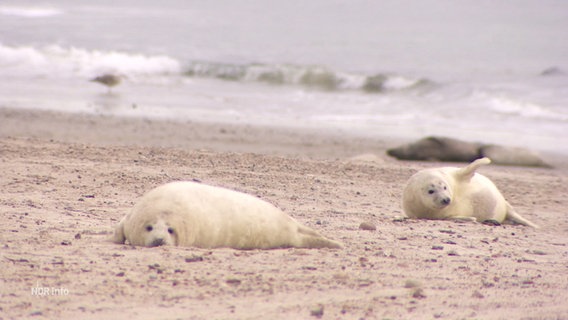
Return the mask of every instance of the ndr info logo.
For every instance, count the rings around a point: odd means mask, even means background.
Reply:
[[[39,282],[37,282],[35,287],[31,287],[31,295],[36,296],[65,296],[69,295],[69,291],[67,288],[63,287],[44,287],[39,284]]]

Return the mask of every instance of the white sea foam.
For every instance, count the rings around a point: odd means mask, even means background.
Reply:
[[[537,119],[555,120],[564,121],[568,121],[568,114],[562,114],[549,110],[543,106],[533,103],[505,97],[492,97],[489,103],[492,110],[501,114],[514,115],[528,118]]]
[[[388,79],[384,84],[385,89],[390,90],[399,90],[409,88],[417,84],[421,80],[414,79],[410,79],[405,77],[399,76],[392,76],[388,78]]]
[[[181,69],[179,62],[172,58],[165,56],[151,56],[112,51],[87,50],[79,48],[69,48],[53,45],[40,48],[28,47],[13,47],[0,45],[0,65],[5,76],[25,78],[31,76],[61,79],[78,77],[83,78],[92,77],[104,73],[115,73],[124,75],[135,79],[146,76],[154,76],[178,74]]]
[[[20,7],[4,6],[0,6],[0,15],[14,16],[28,18],[38,18],[49,17],[58,15],[63,14],[63,11],[58,9],[45,7]]]

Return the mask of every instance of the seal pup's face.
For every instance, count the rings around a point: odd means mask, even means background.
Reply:
[[[144,241],[144,245],[148,247],[152,247],[164,245],[177,245],[177,236],[175,228],[162,218],[158,218],[153,220],[148,221],[142,225],[143,230],[142,231]]]
[[[438,178],[434,178],[427,181],[425,181],[421,188],[422,197],[426,206],[432,209],[443,209],[451,203],[452,199],[452,194],[451,189],[447,182],[442,179]]]

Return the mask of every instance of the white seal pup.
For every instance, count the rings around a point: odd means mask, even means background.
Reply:
[[[410,218],[429,219],[473,219],[477,221],[496,221],[500,223],[506,220],[537,228],[536,225],[520,216],[506,200],[491,180],[484,176],[475,172],[477,168],[491,162],[489,158],[482,158],[474,161],[464,168],[447,167],[427,169],[419,171],[410,178],[404,190],[402,202],[405,214]]]
[[[251,195],[223,188],[192,182],[181,181],[169,183],[155,188],[144,195],[133,208],[119,223],[115,229],[112,241],[116,243],[129,243],[136,246],[157,246],[161,245],[190,246],[204,248],[228,247],[238,249],[265,249],[295,247],[302,248],[342,248],[341,244],[322,236],[315,231],[302,225],[279,209],[271,204]]]

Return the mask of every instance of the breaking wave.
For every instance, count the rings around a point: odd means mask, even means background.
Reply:
[[[492,97],[489,101],[488,105],[493,112],[500,114],[514,116],[518,116],[526,118],[551,120],[556,121],[568,121],[568,114],[553,111],[541,105],[534,103],[506,97]]]
[[[92,50],[54,45],[40,47],[24,46],[19,47],[5,46],[0,43],[0,65],[4,76],[10,77],[81,78],[89,78],[106,73],[120,74],[134,81],[159,76],[166,77],[183,75],[187,77],[208,78],[246,83],[260,83],[295,86],[326,91],[357,91],[371,93],[383,93],[414,90],[429,90],[435,85],[431,80],[420,78],[412,78],[395,74],[383,73],[372,75],[342,72],[320,66],[308,66],[288,64],[237,64],[195,61],[188,63],[184,69],[176,59],[163,55],[149,55],[114,51]]]
[[[78,48],[67,48],[56,45],[52,45],[39,48],[26,46],[22,47],[11,47],[0,44],[0,65],[4,76],[21,77],[72,78],[77,77],[92,77],[104,73],[116,73],[131,77],[154,75],[160,75],[179,74],[181,69],[179,62],[167,56],[151,56],[112,51],[89,50]]]
[[[378,93],[425,88],[435,85],[431,80],[421,78],[415,79],[393,74],[381,73],[373,75],[340,72],[321,66],[306,66],[287,64],[236,64],[197,61],[189,63],[185,72],[186,77],[202,77],[233,81],[266,83],[276,85],[293,85],[330,91],[359,90],[371,93]]]

